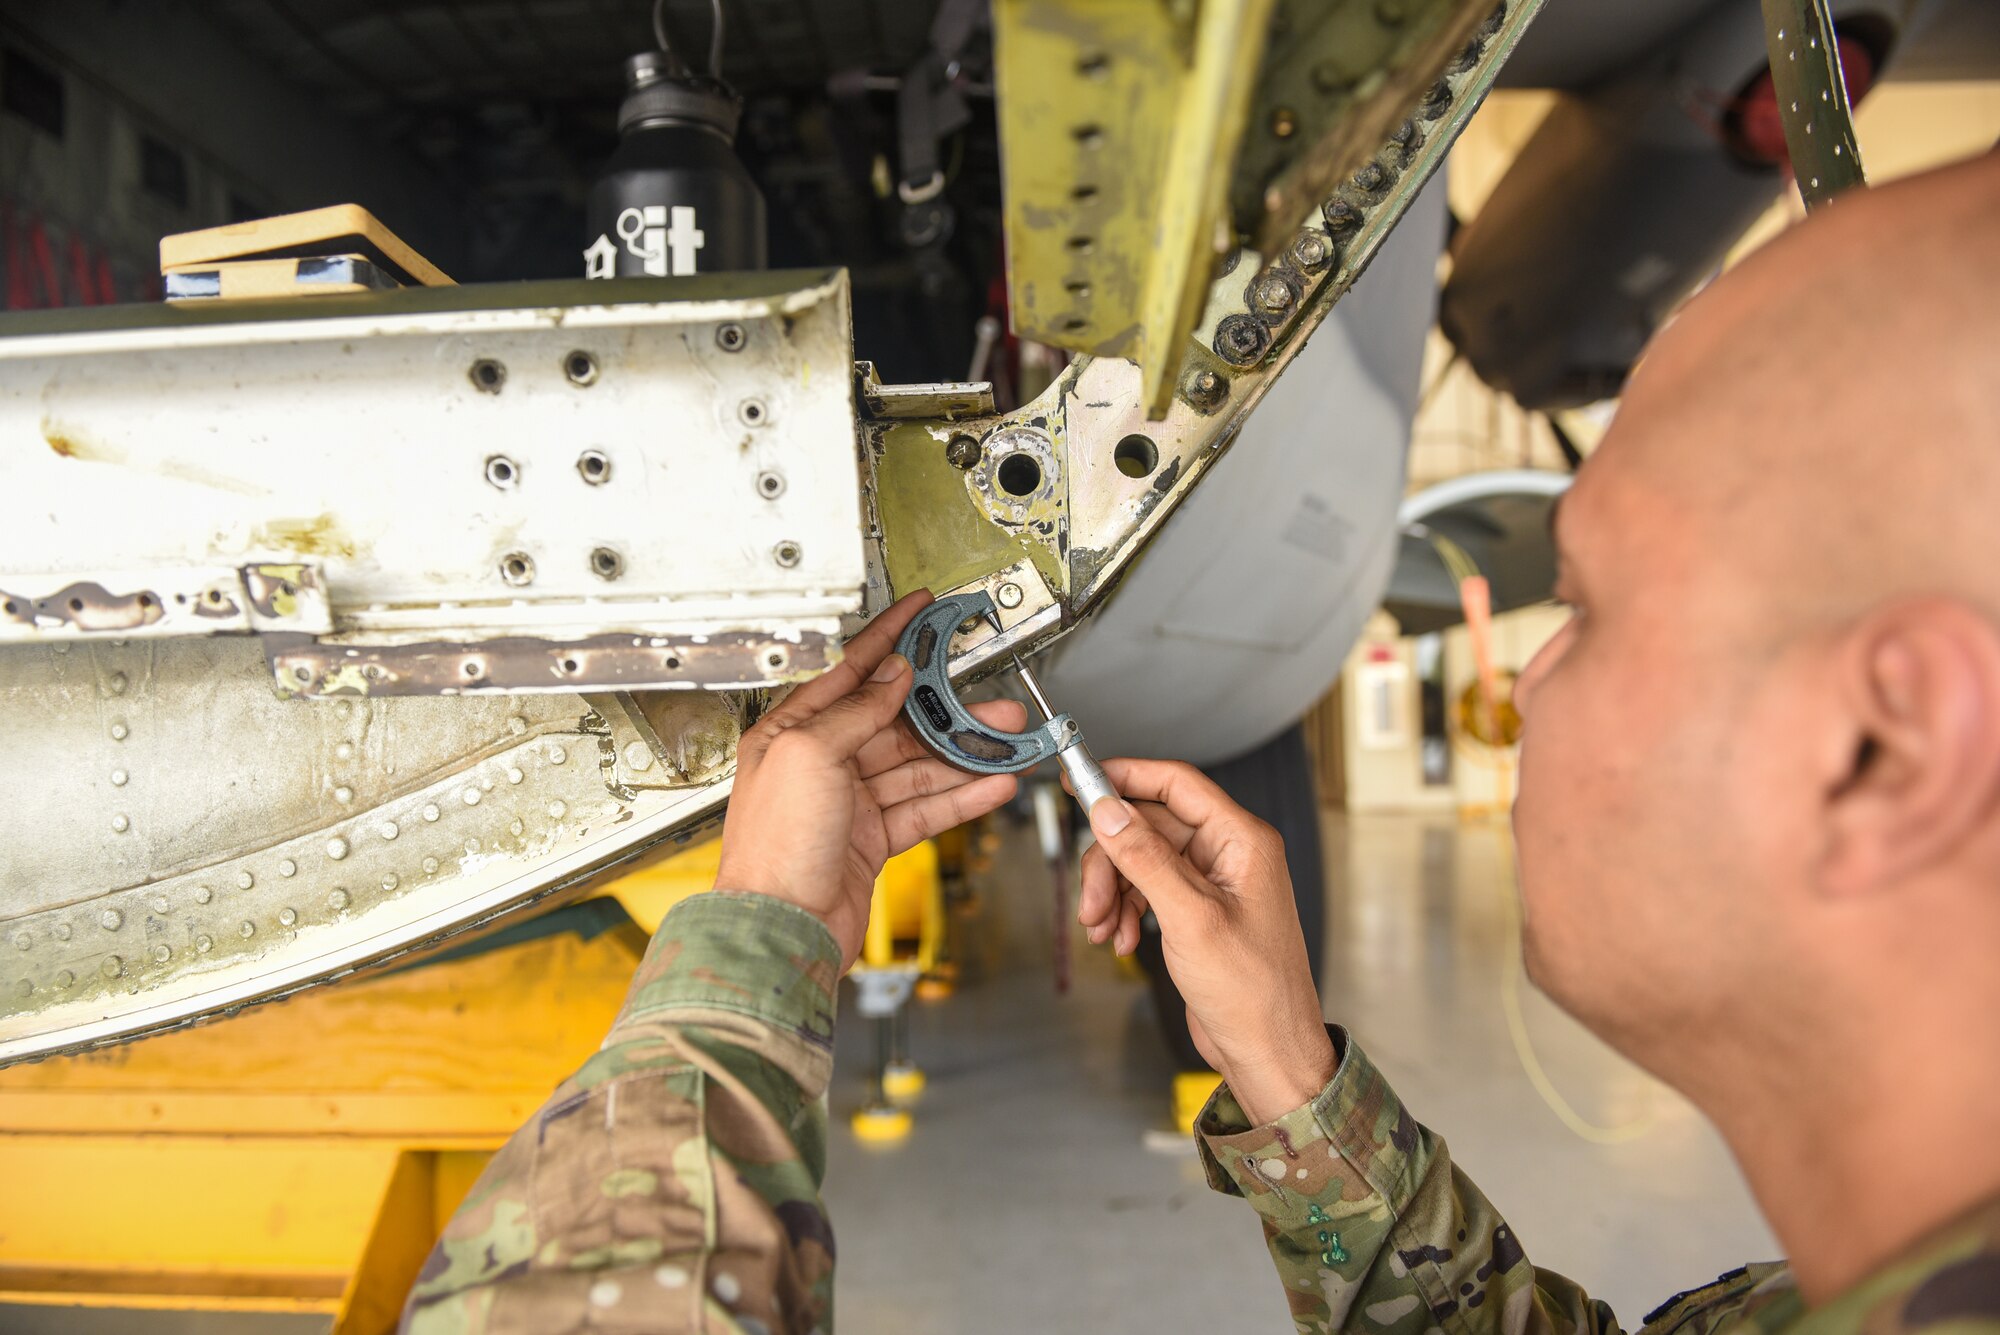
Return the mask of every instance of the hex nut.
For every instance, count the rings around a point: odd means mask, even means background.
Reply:
[[[604,545],[591,550],[589,564],[593,574],[606,581],[615,581],[622,575],[624,568],[623,556],[615,549]]]

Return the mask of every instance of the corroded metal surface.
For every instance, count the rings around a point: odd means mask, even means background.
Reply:
[[[397,958],[530,904],[716,819],[728,797],[736,740],[767,702],[763,691],[284,698],[257,640],[248,636],[91,638],[0,650],[0,704],[9,718],[0,769],[0,999],[0,1061],[99,1044],[189,1022]],[[952,676],[974,677],[1058,636],[1090,613],[1214,461],[1432,173],[1540,0],[1513,0],[1500,27],[1413,117],[1423,129],[1384,147],[1272,264],[1242,252],[1206,293],[1164,417],[1148,417],[1140,366],[1105,358],[1076,360],[1034,404],[997,416],[973,386],[930,386],[876,418],[843,420],[838,447],[861,446],[865,511],[850,532],[865,549],[869,602],[924,584],[938,593],[983,588],[1006,613],[1002,632],[980,623],[953,643]],[[463,673],[469,650],[438,604],[409,619],[393,605],[368,605],[340,644],[387,671],[401,661],[381,651],[416,645],[426,671]],[[713,516],[731,553],[769,553],[764,536],[742,540],[743,512],[766,502],[761,488]],[[572,432],[560,436],[563,470],[589,490],[591,474]],[[587,627],[612,655],[611,611],[599,607]],[[667,492],[646,520],[691,522]],[[436,342],[461,369],[472,347],[445,334]],[[487,643],[506,640],[505,614],[483,621]],[[1223,331],[1249,329],[1247,357]],[[838,392],[849,400],[855,379],[843,364]],[[758,428],[738,423],[752,451]]]

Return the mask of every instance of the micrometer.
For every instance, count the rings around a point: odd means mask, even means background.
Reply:
[[[988,593],[976,591],[937,599],[908,624],[898,641],[898,651],[913,667],[913,683],[902,710],[915,733],[928,748],[950,764],[970,772],[986,774],[1017,773],[1054,758],[1070,778],[1077,800],[1087,814],[1096,801],[1118,794],[1084,742],[1080,728],[1068,714],[1053,712],[1037,681],[1016,655],[1012,662],[1045,722],[1022,734],[999,730],[982,723],[959,701],[949,676],[949,643],[961,625],[975,618],[984,619],[997,633],[1001,628],[999,616]]]

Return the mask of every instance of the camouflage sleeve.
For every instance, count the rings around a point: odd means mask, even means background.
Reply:
[[[412,1290],[402,1326],[411,1335],[573,1331],[727,1332],[738,1335],[831,1330],[833,1242],[818,1193],[825,1167],[826,1107],[840,954],[825,926],[803,910],[764,896],[707,894],[684,901],[666,916],[635,976],[628,998],[604,1044],[499,1151],[443,1233]]]
[[[1413,1120],[1378,1071],[1341,1029],[1329,1029],[1343,1058],[1337,1073],[1317,1098],[1269,1124],[1252,1128],[1226,1086],[1219,1088],[1195,1123],[1199,1149],[1211,1187],[1247,1198],[1258,1212],[1299,1332],[1351,1331],[1364,1335],[1487,1335],[1617,1335],[1614,1313],[1563,1276],[1533,1268],[1505,1221],[1469,1178],[1453,1167],[1444,1140]]]

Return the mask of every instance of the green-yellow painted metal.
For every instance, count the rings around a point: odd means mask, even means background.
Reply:
[[[874,496],[883,536],[884,558],[891,589],[898,595],[923,586],[939,592],[961,586],[1025,559],[1032,559],[1053,592],[1067,589],[1066,569],[1053,534],[1043,538],[1024,528],[1008,528],[996,523],[973,501],[964,472],[950,464],[945,450],[951,435],[961,432],[978,441],[992,429],[992,419],[962,423],[949,431],[930,423],[891,423],[881,426],[873,444]]]
[[[1762,0],[1773,83],[1792,167],[1804,202],[1809,210],[1819,207],[1847,188],[1866,184],[1832,22],[1826,0]]]

